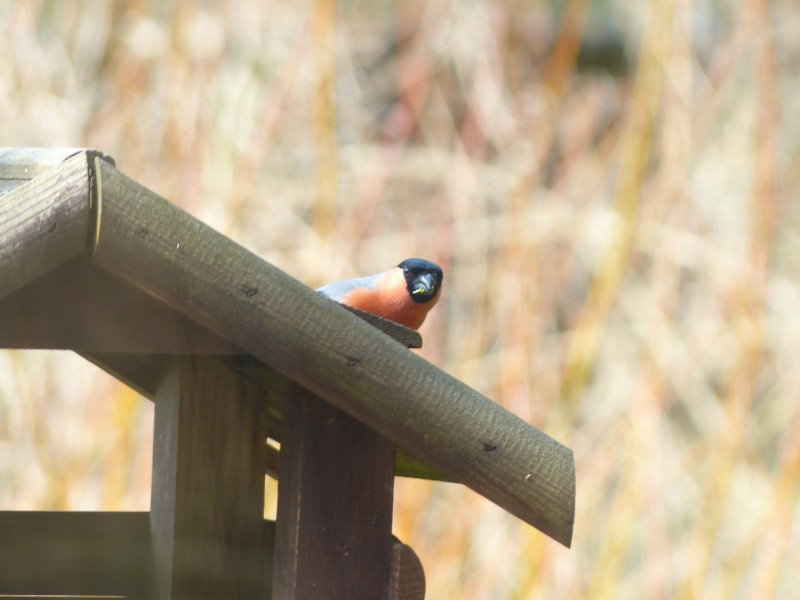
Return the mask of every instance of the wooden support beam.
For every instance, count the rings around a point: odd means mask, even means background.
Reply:
[[[0,511],[0,594],[39,595],[47,594],[126,595],[144,597],[150,563],[148,514],[144,512],[104,512]]]
[[[346,598],[350,600],[388,600],[392,567],[392,539],[391,535],[394,461],[394,447],[392,443],[343,412],[310,393],[292,385],[287,403],[281,454],[278,512],[274,561],[273,600],[327,600],[333,598]]]
[[[225,599],[236,600],[263,598],[265,575],[269,568],[264,559],[266,550],[262,524],[263,516],[266,430],[264,401],[261,391],[212,357],[186,357],[173,358],[157,391],[154,434],[154,461],[150,523],[154,562],[153,596],[160,599],[181,600]]]

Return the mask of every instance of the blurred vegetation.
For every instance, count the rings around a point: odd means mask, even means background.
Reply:
[[[0,129],[3,145],[91,146],[115,156],[119,168],[313,287],[335,278],[379,271],[409,256],[425,256],[444,265],[446,295],[423,328],[425,357],[575,449],[578,472],[578,509],[573,548],[568,551],[458,485],[398,480],[395,532],[418,552],[427,570],[429,598],[500,599],[567,598],[786,598],[800,586],[800,369],[800,244],[797,203],[800,111],[797,104],[800,12],[792,0],[733,2],[707,0],[599,1],[457,0],[256,2],[110,2],[25,0],[0,3]],[[73,356],[6,351],[0,357],[0,500],[5,509],[146,509],[148,505],[152,406]],[[266,508],[274,511],[274,484]]]

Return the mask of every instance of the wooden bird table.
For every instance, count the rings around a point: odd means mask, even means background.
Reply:
[[[140,513],[0,511],[0,595],[60,595],[171,599],[422,599],[425,575],[413,551],[391,536],[394,475],[403,475],[461,482],[566,546],[570,544],[574,517],[575,471],[570,450],[408,350],[421,342],[416,332],[343,309],[119,172],[111,159],[92,149],[0,149],[0,348],[73,350],[155,402],[153,479],[150,511]],[[277,522],[263,520],[265,472],[279,478]]]

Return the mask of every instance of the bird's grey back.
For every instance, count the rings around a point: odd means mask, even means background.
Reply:
[[[338,302],[342,302],[352,290],[359,288],[375,289],[377,282],[387,273],[383,272],[372,275],[333,282],[317,289],[316,291]]]

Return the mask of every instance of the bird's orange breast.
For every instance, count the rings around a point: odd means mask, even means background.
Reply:
[[[351,291],[343,300],[344,304],[387,319],[416,330],[422,325],[429,310],[438,302],[439,294],[428,302],[422,303],[414,302],[409,294],[402,269],[393,269],[373,289],[365,288],[357,288]]]

